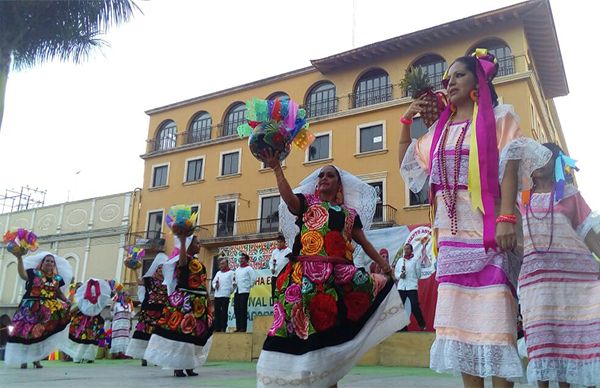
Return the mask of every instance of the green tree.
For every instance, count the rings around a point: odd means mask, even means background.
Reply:
[[[110,27],[127,22],[139,8],[130,0],[0,0],[0,129],[4,110],[5,94],[9,71],[23,69],[56,59],[78,63],[87,58],[92,51],[108,44],[98,36],[106,33]]]

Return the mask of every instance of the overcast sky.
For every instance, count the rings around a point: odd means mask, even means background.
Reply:
[[[154,0],[138,2],[144,14],[105,36],[110,45],[82,64],[49,63],[32,69],[11,73],[8,83],[4,121],[0,134],[0,193],[26,185],[47,190],[46,205],[127,191],[142,186],[143,164],[139,157],[145,150],[148,126],[146,110],[307,66],[310,60],[320,58],[353,48],[353,16],[351,0],[286,2],[278,1],[233,1]],[[579,161],[578,181],[583,194],[593,208],[600,209],[600,184],[597,170],[600,126],[596,124],[598,67],[600,57],[597,48],[588,46],[596,35],[597,11],[591,11],[592,2],[553,1],[551,3],[570,90],[570,95],[555,99],[571,155]],[[410,1],[355,0],[355,46],[360,46],[516,3],[512,1]]]

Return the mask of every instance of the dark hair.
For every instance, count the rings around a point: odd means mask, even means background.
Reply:
[[[245,253],[241,253],[241,257],[239,258],[244,258],[249,261],[250,259],[249,255]]]
[[[477,81],[476,67],[477,63],[477,59],[472,56],[463,56],[458,58],[449,66],[451,67],[453,63],[459,62],[465,65],[468,71],[472,73],[476,80]],[[498,105],[498,96],[496,92],[495,88],[492,82],[493,78],[495,77],[498,70],[498,65],[496,65],[496,72],[488,82],[489,87],[491,96],[492,104],[494,107]]]
[[[280,236],[279,234],[276,240],[279,241],[285,242],[286,241],[284,236],[280,234]]]
[[[554,143],[543,143],[542,145],[548,149],[552,152],[551,160],[553,167],[556,162],[556,160],[558,157],[560,153],[565,153],[562,149],[558,144]],[[572,174],[566,174],[565,172],[565,181],[568,183],[573,183],[574,177]],[[555,183],[556,178],[554,172],[552,175],[552,179]]]
[[[412,249],[410,250],[413,250],[413,248],[412,244],[408,243],[404,244],[404,247],[408,246]]]
[[[197,237],[194,235],[191,240],[189,245],[186,250],[187,255],[188,254],[192,254],[190,252],[191,249],[195,249],[194,246],[194,242],[197,241]]]

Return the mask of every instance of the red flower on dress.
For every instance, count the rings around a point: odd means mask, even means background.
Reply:
[[[347,316],[349,320],[353,321],[357,321],[364,316],[370,305],[370,297],[368,293],[357,291],[352,291],[344,295],[344,303],[347,309]]]
[[[276,286],[279,291],[281,291],[283,286],[291,271],[291,263],[288,263],[282,271],[277,277]]]
[[[196,320],[192,313],[187,313],[183,318],[180,325],[181,331],[185,334],[189,334],[193,332],[196,326]]]
[[[308,339],[308,332],[309,326],[308,319],[304,311],[304,305],[299,303],[293,306],[291,313],[292,318],[292,322],[294,329],[295,333],[299,338],[304,339]]]
[[[168,323],[170,329],[172,330],[176,330],[183,318],[183,314],[179,311],[174,311],[169,318]]]
[[[312,323],[316,331],[324,331],[334,326],[337,318],[338,309],[334,297],[328,294],[323,293],[319,293],[312,298],[309,305],[309,309]]]
[[[330,231],[325,235],[324,240],[325,250],[328,256],[344,258],[346,249],[346,241],[340,232],[333,230],[335,231]]]
[[[190,274],[188,278],[188,283],[189,287],[196,289],[203,285],[202,276],[196,273],[197,274]]]
[[[37,338],[41,337],[44,332],[45,328],[43,324],[39,323],[32,327],[31,336],[33,338]]]
[[[315,204],[308,207],[306,211],[303,216],[303,221],[309,230],[317,230],[323,227],[328,220],[329,216],[328,211],[324,207],[319,204]]]

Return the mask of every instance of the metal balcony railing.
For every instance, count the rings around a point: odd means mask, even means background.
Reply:
[[[272,233],[275,234],[279,232],[279,226],[278,217],[267,217],[267,218],[243,220],[227,222],[221,222],[210,224],[201,225],[198,235],[201,241],[212,240],[224,240],[244,236],[266,234]]]
[[[308,118],[323,116],[335,113],[338,111],[339,101],[339,97],[332,97],[334,98],[325,99],[314,102],[307,103],[304,107]]]
[[[186,140],[185,141],[186,144],[192,144],[210,140],[212,131],[212,125],[207,127],[203,127],[196,130],[187,131],[182,134]]]
[[[499,67],[498,71],[497,76],[504,76],[512,74],[516,73],[515,72],[515,58],[514,56],[511,56],[499,59],[498,58],[498,63]]]
[[[137,232],[131,232],[127,233],[126,239],[128,246],[133,246],[145,249],[147,252],[152,253],[156,252],[163,251],[165,247],[165,234],[160,231],[141,231]]]
[[[372,223],[373,228],[382,228],[391,226],[396,225],[396,217],[397,209],[390,205],[384,204],[377,204],[375,212],[373,219],[373,225]]]
[[[351,94],[352,107],[356,108],[375,104],[388,101],[392,99],[392,85],[388,85],[376,88],[371,88]]]

